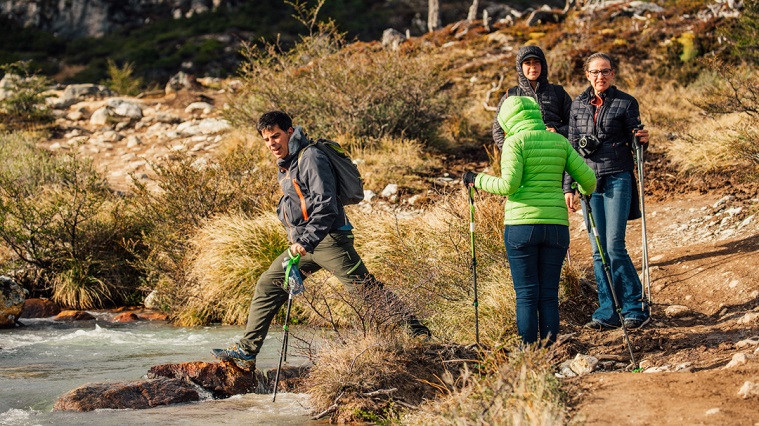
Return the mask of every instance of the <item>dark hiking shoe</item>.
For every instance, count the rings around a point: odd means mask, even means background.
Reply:
[[[611,325],[595,319],[593,319],[589,322],[587,323],[582,327],[586,328],[600,331],[612,329],[619,328],[619,326]]]
[[[246,370],[255,371],[256,355],[251,355],[237,344],[235,344],[226,349],[212,349],[211,354],[216,358],[223,361],[233,361],[239,367]]]
[[[625,327],[628,329],[638,329],[643,327],[650,322],[650,317],[648,318],[642,319],[628,318],[624,320]]]

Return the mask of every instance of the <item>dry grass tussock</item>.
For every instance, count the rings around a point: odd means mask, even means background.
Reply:
[[[683,172],[695,171],[702,172],[708,172],[719,171],[743,161],[740,157],[740,151],[737,145],[741,139],[741,134],[756,133],[751,127],[748,120],[737,114],[730,114],[705,119],[691,126],[687,134],[685,134],[671,142],[668,152],[669,157],[677,164]]]
[[[566,423],[567,414],[561,402],[558,380],[553,376],[550,351],[543,349],[529,349],[510,352],[500,351],[492,353],[480,364],[481,369],[478,373],[468,371],[455,382],[452,390],[444,397],[423,405],[420,410],[402,418],[402,423],[412,425],[546,425],[560,425]]]
[[[434,335],[446,341],[475,342],[472,274],[468,200],[464,190],[441,195],[442,199],[422,215],[403,220],[390,213],[354,214],[351,220],[360,224],[355,231],[358,249],[371,272],[411,305],[412,310],[426,320]],[[479,291],[481,340],[488,344],[500,344],[513,329],[514,308],[513,291],[502,242],[503,222],[503,198],[484,194],[476,196],[475,241]]]
[[[238,214],[220,215],[209,221],[193,235],[189,242],[191,248],[188,287],[181,289],[181,304],[175,307],[176,323],[187,326],[219,321],[226,324],[244,324],[247,318],[249,305],[253,295],[257,279],[270,265],[273,260],[287,248],[287,240],[279,221],[274,213],[267,213],[251,218]]]
[[[348,422],[361,420],[377,422],[387,421],[397,418],[399,409],[416,407],[424,401],[438,397],[451,391],[452,386],[465,369],[464,364],[475,362],[478,356],[472,348],[459,346],[431,345],[400,333],[393,335],[374,335],[350,338],[345,344],[332,342],[328,343],[320,350],[310,374],[307,385],[313,408],[318,417],[329,417],[332,422]]]

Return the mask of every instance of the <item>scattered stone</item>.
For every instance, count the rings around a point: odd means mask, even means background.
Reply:
[[[176,74],[170,78],[165,87],[165,92],[167,95],[184,89],[189,90],[198,88],[199,86],[194,76],[181,71]]]
[[[90,124],[97,126],[101,126],[107,124],[110,117],[109,110],[105,107],[101,107],[94,112],[90,118]]]
[[[733,355],[732,360],[728,364],[723,367],[723,369],[729,369],[738,366],[745,365],[749,359],[753,358],[752,354],[741,353],[737,353]]]
[[[210,114],[214,108],[213,105],[206,102],[194,102],[185,107],[185,112],[189,114],[194,114],[198,112],[205,114]]]
[[[668,365],[664,365],[662,366],[652,367],[647,369],[642,372],[646,373],[652,373],[669,372],[670,370],[670,366]]]
[[[591,373],[595,368],[598,363],[598,358],[588,355],[584,355],[578,353],[568,366],[573,371],[579,376]]]
[[[388,28],[383,31],[382,40],[381,39],[382,46],[389,49],[394,51],[398,50],[399,46],[406,40],[406,36],[399,31],[392,28]]]
[[[139,136],[133,135],[131,135],[127,137],[127,148],[134,148],[140,145],[142,145],[142,141]]]
[[[143,409],[170,404],[199,401],[200,397],[196,389],[190,384],[182,380],[161,378],[160,379],[123,382],[86,384],[65,394],[58,399],[53,407],[53,411],[74,411],[83,412],[101,409]]]
[[[45,318],[57,315],[61,312],[60,307],[55,303],[47,299],[31,298],[24,301],[23,309],[20,315],[21,318]]]
[[[110,109],[112,114],[119,117],[124,117],[136,121],[140,120],[143,116],[142,107],[136,103],[114,97],[106,102],[106,106]]]
[[[737,324],[745,324],[747,325],[756,322],[759,317],[759,313],[755,312],[748,312],[742,317],[737,320]]]
[[[751,381],[746,381],[742,386],[738,392],[738,396],[744,399],[747,399],[753,397],[759,396],[759,384]]]
[[[229,122],[223,119],[208,118],[198,121],[189,121],[179,124],[176,129],[177,133],[184,136],[192,136],[202,134],[212,134],[225,132],[231,129]]]
[[[85,311],[70,310],[66,310],[61,312],[52,319],[55,321],[77,321],[94,320],[95,318],[94,316]]]
[[[639,368],[645,370],[649,368],[653,367],[653,362],[650,360],[646,359],[639,361],[638,366]]]
[[[9,277],[5,276],[0,276],[0,328],[15,326],[16,322],[22,313],[26,295],[24,290],[13,280]]]
[[[740,341],[735,344],[735,348],[738,349],[742,349],[754,346],[759,346],[759,336],[753,336],[753,337],[746,339]]]
[[[398,185],[396,184],[388,184],[383,190],[380,195],[381,197],[385,198],[389,198],[395,195],[397,195],[398,191]]]
[[[679,318],[690,315],[694,314],[687,306],[679,305],[669,305],[664,311],[666,316],[672,318]]]
[[[377,195],[373,191],[366,189],[364,191],[364,199],[363,201],[369,202]]]
[[[234,395],[249,393],[256,389],[257,381],[254,373],[240,368],[233,362],[222,361],[217,363],[197,362],[191,362],[176,364],[164,364],[151,367],[147,374],[147,378],[157,378],[161,377],[173,379],[178,379],[191,382],[211,392],[217,398],[224,398]]]
[[[692,372],[693,370],[692,365],[693,367],[693,362],[684,362],[675,366],[674,371],[679,372]]]
[[[162,112],[155,115],[154,120],[159,123],[176,124],[182,122],[181,117],[170,113],[166,113]],[[150,117],[144,117],[142,121],[150,121]]]
[[[78,111],[72,111],[74,112],[69,112],[66,116],[67,119],[71,121],[78,121],[83,119],[84,118],[84,114],[82,112]]]
[[[706,416],[708,416],[712,415],[717,414],[720,412],[720,408],[714,408],[707,410],[705,413]]]

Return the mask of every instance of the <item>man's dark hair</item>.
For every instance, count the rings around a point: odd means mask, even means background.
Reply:
[[[286,131],[292,127],[292,119],[287,113],[280,111],[271,111],[263,114],[259,119],[256,128],[260,135],[263,130],[271,130],[276,125],[282,130]]]

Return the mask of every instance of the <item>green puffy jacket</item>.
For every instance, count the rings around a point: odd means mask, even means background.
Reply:
[[[538,224],[551,224],[568,225],[568,213],[562,188],[563,175],[565,171],[578,183],[580,192],[586,194],[595,191],[596,182],[595,173],[562,135],[547,131],[541,116],[540,108],[533,98],[525,97],[510,97],[501,105],[497,118],[507,137],[504,143],[501,159],[501,178],[481,173],[475,178],[475,187],[491,193],[508,196],[505,206],[505,225]]]

